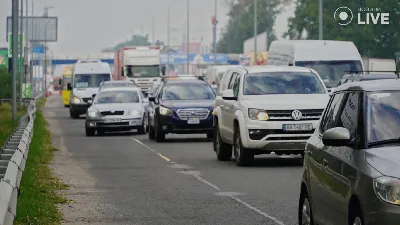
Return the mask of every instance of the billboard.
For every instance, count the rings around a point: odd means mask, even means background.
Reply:
[[[58,17],[24,17],[19,19],[19,27],[21,24],[21,19],[23,23],[24,31],[26,27],[26,33],[25,37],[28,41],[43,42],[47,41],[48,42],[56,42],[58,38]],[[12,31],[12,18],[7,16],[7,26],[6,35]],[[8,34],[6,37],[8,42]]]
[[[0,51],[0,67],[3,67],[8,68],[8,49],[6,48],[1,48]]]

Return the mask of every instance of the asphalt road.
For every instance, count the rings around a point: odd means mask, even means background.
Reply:
[[[299,159],[273,156],[257,156],[254,167],[244,168],[237,167],[234,162],[217,162],[210,140],[205,139],[205,135],[167,135],[166,143],[157,143],[148,139],[147,135],[138,135],[134,132],[127,134],[113,134],[105,136],[85,137],[84,118],[76,120],[69,118],[69,110],[63,107],[59,95],[48,98],[45,111],[53,136],[53,144],[62,151],[57,152],[53,166],[54,173],[72,187],[64,193],[74,202],[61,207],[65,215],[65,224],[180,224],[184,225],[195,224],[237,224],[256,225],[260,224],[273,225],[297,225],[298,200],[302,168]]]

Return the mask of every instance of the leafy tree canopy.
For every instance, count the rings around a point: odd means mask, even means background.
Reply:
[[[395,52],[400,50],[400,2],[389,0],[360,0],[354,1],[340,0],[324,1],[323,8],[323,40],[345,40],[354,42],[363,57],[389,58],[393,58]],[[318,1],[314,0],[295,0],[296,4],[295,16],[288,20],[289,29],[283,36],[292,39],[319,39],[318,8]],[[378,24],[374,24],[358,25],[358,14],[360,8],[379,9],[379,12],[386,13],[390,13],[388,25],[381,25],[379,20]],[[337,8],[343,6],[345,6],[351,9],[353,13],[353,19],[351,23],[345,26],[340,26],[334,18],[334,14]],[[365,17],[366,12],[360,12],[363,17]]]
[[[253,5],[254,0],[229,0],[225,1],[230,5],[230,11],[228,15],[230,19],[226,27],[221,39],[217,44],[217,52],[222,53],[236,53],[238,54],[243,53],[243,42],[248,39],[254,36],[254,3]],[[258,0],[257,16],[258,22],[257,29],[259,35],[267,30],[268,38],[268,45],[274,40],[276,40],[276,36],[273,29],[276,17],[281,11],[283,6],[284,6],[291,0]]]

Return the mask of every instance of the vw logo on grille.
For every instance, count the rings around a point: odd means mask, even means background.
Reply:
[[[291,115],[294,120],[300,120],[302,117],[302,113],[298,110],[294,110]]]
[[[195,111],[191,111],[191,115],[195,115],[197,113]]]

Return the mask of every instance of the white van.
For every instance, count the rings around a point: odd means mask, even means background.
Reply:
[[[364,69],[362,58],[353,42],[343,41],[317,40],[280,40],[278,41],[273,41],[269,49],[269,56],[267,61],[267,65],[283,65],[309,67],[317,71],[323,80],[328,89],[329,90],[338,86],[340,79],[351,71],[363,71]]]
[[[219,85],[223,75],[227,70],[231,68],[236,68],[241,66],[239,65],[220,65],[216,66],[212,66],[207,68],[207,80],[210,84]]]
[[[72,83],[68,83],[68,88],[71,92],[70,103],[70,116],[73,118],[79,118],[80,115],[85,114],[90,105],[87,101],[92,100],[93,95],[97,94],[100,84],[104,81],[108,81],[112,80],[112,74],[111,69],[108,63],[103,62],[99,60],[79,60],[74,66],[73,70],[72,79]]]

